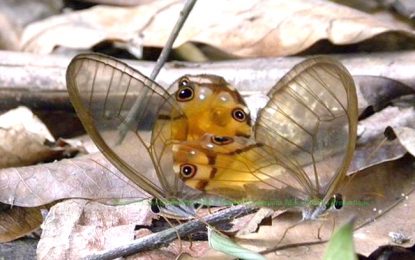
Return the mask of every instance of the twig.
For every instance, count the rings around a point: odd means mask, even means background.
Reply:
[[[166,61],[169,54],[171,50],[172,46],[180,31],[183,25],[194,6],[197,0],[187,0],[182,11],[181,10],[179,18],[177,21],[163,49],[149,78],[154,81]],[[147,96],[150,90],[147,88],[143,88],[143,92],[137,97],[137,99],[126,117],[125,124],[120,125],[120,131],[118,143],[121,143],[129,129],[131,124],[133,123],[134,119],[139,118],[144,114],[145,109],[148,105],[148,100]],[[150,86],[154,83],[150,82],[146,82],[144,83]]]
[[[166,230],[138,239],[127,245],[118,247],[101,253],[92,255],[85,258],[86,260],[105,259],[113,259],[119,257],[131,255],[145,250],[149,250],[161,247],[167,245],[177,237],[177,233],[181,237],[185,237],[204,228],[207,223],[214,226],[231,220],[240,217],[253,213],[259,209],[257,208],[246,205],[239,205],[207,216],[199,220],[194,220]]]
[[[162,50],[162,51],[150,76],[150,79],[155,80],[155,79],[159,73],[162,67],[166,61],[172,48],[173,44],[177,37],[187,18],[194,6],[197,0],[187,0],[184,6],[182,12],[181,10],[179,18],[177,21],[165,45]]]

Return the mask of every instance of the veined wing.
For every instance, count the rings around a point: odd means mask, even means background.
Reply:
[[[221,136],[207,135],[198,142],[184,142],[174,148],[175,164],[175,171],[186,184],[202,191],[238,199],[271,200],[291,199],[295,198],[299,200],[322,199],[328,200],[340,179],[344,176],[353,153],[356,135],[357,105],[355,90],[351,76],[342,65],[328,58],[314,58],[299,64],[280,81],[269,93],[270,101],[261,112],[255,127],[255,140],[234,136]],[[265,187],[269,192],[263,192]]]
[[[152,130],[159,118],[168,114],[169,118],[174,117],[173,125],[186,125],[186,117],[177,109],[174,101],[164,89],[134,69],[123,63],[107,56],[95,54],[83,54],[74,58],[69,65],[66,76],[69,94],[76,111],[89,135],[108,159],[131,180],[150,194],[161,199],[177,195],[176,185],[164,180],[164,175],[175,175],[171,172],[162,172],[159,166],[161,151],[168,150],[172,139],[177,138],[171,132],[171,125],[165,120],[160,129],[164,132],[164,139],[152,138]],[[141,110],[131,118],[131,110],[135,102],[142,102]]]
[[[269,203],[279,202],[289,199],[306,199],[308,195],[308,190],[302,190],[297,184],[298,180],[294,178],[279,178],[280,175],[285,177],[298,176],[294,174],[284,174],[288,171],[296,172],[300,172],[304,169],[296,165],[286,158],[276,157],[272,148],[256,142],[248,138],[235,136],[231,137],[218,136],[207,134],[197,141],[185,142],[175,145],[173,150],[175,161],[174,168],[177,175],[189,186],[193,188],[210,194],[219,195],[232,199],[241,200],[247,199],[256,203],[268,203],[264,205],[282,207],[286,205],[272,205]],[[265,189],[272,192],[272,196],[269,192],[264,192]]]
[[[270,100],[260,112],[255,125],[255,133],[256,141],[270,147],[273,151],[275,158],[281,158],[285,165],[295,166],[286,173],[297,180],[302,190],[308,190],[311,198],[320,198],[327,202],[338,184],[345,175],[353,154],[356,139],[357,121],[357,99],[353,79],[347,70],[338,61],[325,57],[318,57],[309,59],[297,65],[280,80],[271,90],[268,94]],[[275,178],[287,178],[282,175]],[[301,171],[294,170],[300,168],[304,169]]]

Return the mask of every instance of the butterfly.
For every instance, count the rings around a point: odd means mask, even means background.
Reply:
[[[252,131],[250,114],[245,103],[236,90],[220,77],[211,75],[185,76],[178,79],[167,91],[157,84],[126,64],[104,55],[90,54],[75,57],[68,68],[67,75],[68,90],[75,109],[88,133],[107,158],[122,172],[135,183],[150,194],[162,200],[178,199],[183,200],[201,197],[212,194],[234,199],[250,200],[261,206],[276,208],[300,208],[304,219],[314,219],[331,207],[337,207],[347,197],[367,201],[375,201],[374,207],[385,208],[385,200],[373,199],[373,190],[364,185],[373,174],[364,174],[362,183],[356,177],[350,182],[349,189],[344,189],[344,181],[348,165],[352,157],[356,139],[357,103],[353,80],[348,72],[338,61],[325,57],[317,57],[306,60],[293,68],[268,93],[269,100],[258,116]],[[195,214],[187,207],[168,207],[180,217]],[[132,121],[127,118],[138,99],[144,108]],[[354,213],[373,215],[372,207],[357,207]],[[396,192],[388,192],[384,198],[396,197]],[[124,134],[121,126],[125,126],[128,131]]]
[[[179,143],[197,141],[207,133],[222,136],[237,136],[249,138],[253,132],[248,108],[239,93],[221,77],[213,75],[182,76],[166,90],[136,70],[122,62],[101,54],[82,54],[75,57],[68,66],[66,77],[69,95],[76,112],[88,133],[107,159],[132,181],[148,193],[161,200],[192,199],[202,195],[198,190],[187,187],[173,171],[173,149]],[[141,104],[138,111],[131,111],[137,101]],[[187,209],[182,215],[194,214]]]
[[[198,142],[186,142],[176,145],[174,150],[176,174],[189,186],[200,191],[236,199],[267,202],[269,206],[284,207],[287,200],[296,202],[289,207],[301,207],[304,219],[315,219],[328,209],[335,194],[346,175],[355,148],[358,112],[356,91],[352,77],[345,67],[338,62],[328,57],[317,57],[306,60],[297,65],[282,78],[268,93],[269,101],[259,113],[254,126],[254,139],[238,136],[218,136],[207,134]]]
[[[346,171],[352,157],[356,138],[357,104],[353,80],[345,68],[338,62],[326,57],[318,57],[306,60],[293,68],[268,92],[269,100],[259,114],[252,133],[250,114],[245,103],[238,93],[220,77],[211,75],[184,76],[177,80],[167,91],[126,64],[103,55],[91,54],[77,56],[68,67],[67,79],[70,96],[76,110],[88,133],[110,161],[135,183],[150,194],[161,199],[191,199],[212,194],[234,199],[247,199],[273,207],[296,207],[302,210],[305,219],[316,218],[329,207],[342,200],[339,191],[351,198],[358,193],[343,188]],[[145,108],[131,123],[126,119],[136,99],[145,102]],[[120,140],[120,126],[128,126],[126,136]]]

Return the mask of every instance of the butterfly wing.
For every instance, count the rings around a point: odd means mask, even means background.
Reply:
[[[296,197],[306,197],[307,194],[303,191],[294,189],[294,185],[285,180],[280,180],[271,184],[269,183],[269,179],[284,173],[287,169],[288,165],[281,165],[282,161],[274,157],[272,149],[249,138],[237,136],[227,137],[205,134],[199,141],[182,142],[174,147],[174,169],[176,173],[183,181],[187,185],[193,188],[210,194],[219,195],[232,199],[240,200],[263,201],[263,203],[274,203],[270,201],[269,192],[265,192],[256,187],[257,184],[264,184],[268,190],[272,190],[272,200],[292,199]]]
[[[159,166],[163,151],[169,149],[169,140],[180,137],[180,135],[175,136],[171,131],[173,124],[176,128],[185,127],[187,122],[185,117],[164,89],[137,71],[125,64],[110,57],[97,54],[83,54],[74,58],[68,67],[66,76],[69,95],[77,113],[86,130],[93,140],[108,159],[122,172],[137,185],[152,195],[162,199],[167,197],[179,195],[176,189],[176,180],[166,180],[165,176],[175,176],[167,168]],[[169,125],[169,120],[163,120],[158,129],[164,133],[164,138],[152,137],[152,131],[160,118],[166,115],[173,116],[176,120]],[[133,114],[135,104],[140,104],[139,108]]]
[[[270,147],[273,151],[274,157],[282,163],[288,170],[285,175],[277,178],[293,177],[298,180],[300,190],[307,190],[310,195],[308,199],[319,198],[326,202],[331,196],[340,181],[345,175],[353,154],[356,138],[358,112],[357,111],[357,100],[354,83],[352,77],[343,65],[336,61],[327,57],[315,57],[307,60],[297,65],[280,80],[271,90],[268,94],[270,100],[260,112],[255,125],[255,133],[256,141]]]

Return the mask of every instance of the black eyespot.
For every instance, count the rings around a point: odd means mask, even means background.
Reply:
[[[328,202],[326,206],[327,209],[332,208],[337,209],[335,210],[340,210],[344,205],[343,196],[341,194],[337,193],[333,195],[333,196]]]
[[[386,140],[392,141],[396,139],[397,137],[392,127],[388,126],[387,126],[384,131],[384,136],[388,139]]]
[[[181,174],[182,178],[187,179],[191,178],[195,175],[197,171],[197,167],[195,165],[189,164],[182,164],[180,167],[180,176]]]
[[[232,110],[232,117],[236,120],[240,122],[243,122],[247,120],[247,116],[245,112],[240,108],[236,108]]]
[[[233,142],[233,138],[225,136],[212,136],[211,138],[211,142],[218,145],[224,145],[229,144]]]
[[[334,208],[338,210],[342,208],[343,208],[344,204],[343,196],[341,194],[337,193],[338,194],[334,194]]]
[[[190,84],[189,78],[188,80],[186,77],[184,77],[180,79],[178,85],[179,88],[186,87],[188,87]]]
[[[189,101],[193,99],[194,93],[193,89],[190,87],[183,87],[178,90],[176,94],[176,99],[183,102],[185,101]]]
[[[163,207],[164,205],[162,201],[158,199],[152,199],[151,202],[151,209],[153,212],[154,213],[159,213],[160,211],[160,207]]]

